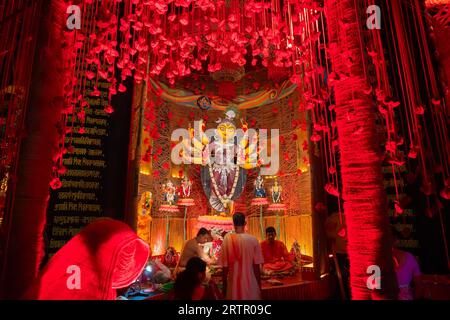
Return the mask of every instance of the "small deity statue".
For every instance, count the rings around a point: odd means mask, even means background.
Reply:
[[[152,193],[148,191],[145,191],[141,198],[142,200],[142,207],[141,214],[144,216],[149,215],[151,210],[153,201],[152,197]]]
[[[301,251],[300,246],[297,240],[295,240],[293,244],[291,249],[290,254],[293,259],[293,261],[295,261],[299,263],[301,262]]]
[[[169,267],[175,267],[178,261],[179,257],[179,255],[173,247],[168,247],[165,253],[164,258],[164,264]]]
[[[142,195],[140,201],[139,211],[137,225],[137,233],[139,237],[145,241],[150,242],[150,224],[152,219],[151,216],[152,202],[153,204],[152,193],[149,191],[145,191]]]
[[[185,175],[181,183],[181,196],[184,198],[189,198],[191,194],[192,181]]]
[[[274,184],[271,188],[271,192],[272,200],[273,203],[281,203],[282,199],[282,187],[278,184],[278,180],[275,180]]]
[[[197,103],[198,107],[202,110],[209,110],[211,107],[211,100],[206,96],[202,96],[197,99]]]
[[[264,180],[260,174],[259,174],[254,183],[255,188],[254,193],[256,198],[265,198],[266,196],[266,192],[264,186]]]
[[[162,185],[163,190],[164,200],[167,204],[171,205],[175,205],[178,199],[177,200],[176,188],[172,182],[170,181],[166,182],[168,183]]]

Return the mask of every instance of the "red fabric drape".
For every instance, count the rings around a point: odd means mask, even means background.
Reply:
[[[86,227],[55,254],[41,272],[24,297],[26,299],[53,300],[110,300],[116,297],[115,289],[126,287],[136,280],[145,266],[150,252],[148,244],[141,240],[132,229],[122,222],[106,218],[95,221]],[[68,283],[73,284],[75,273],[70,267],[79,267],[79,274],[80,284],[79,288],[69,288]]]

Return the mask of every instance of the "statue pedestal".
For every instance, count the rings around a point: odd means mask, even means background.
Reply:
[[[182,198],[178,200],[178,205],[183,206],[184,206],[184,211],[183,228],[184,232],[183,239],[185,242],[187,239],[187,227],[186,223],[187,219],[187,208],[195,205],[195,203],[194,199],[190,198]]]
[[[270,211],[283,211],[287,210],[287,208],[285,204],[281,203],[273,203],[271,204],[270,204],[267,210]]]
[[[179,209],[177,205],[164,204],[160,206],[159,210],[160,212],[169,213],[175,213],[179,212]],[[169,232],[170,228],[168,215],[166,215],[166,248],[169,247]]]
[[[265,198],[253,198],[251,201],[251,205],[254,206],[261,206],[269,204],[268,198],[264,197]]]
[[[207,215],[209,216],[202,216],[198,217],[197,224],[198,228],[199,228],[203,227],[209,230],[210,230],[214,227],[227,233],[233,230],[234,229],[232,217],[213,216]]]
[[[271,204],[270,204],[267,210],[270,211],[275,211],[276,213],[276,217],[277,225],[276,229],[278,236],[280,233],[280,223],[279,216],[278,212],[282,211],[286,211],[287,209],[286,205],[282,203],[273,203]]]
[[[159,211],[162,212],[174,213],[179,212],[179,208],[178,205],[174,205],[164,204],[160,206]]]
[[[189,207],[190,206],[194,206],[195,204],[195,203],[194,199],[190,198],[181,198],[179,199],[178,200],[178,205],[181,206]]]

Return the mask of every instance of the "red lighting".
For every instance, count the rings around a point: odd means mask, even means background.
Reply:
[[[126,287],[135,281],[145,267],[149,254],[149,246],[142,240],[125,223],[110,219],[99,219],[86,227],[74,237],[52,257],[24,297],[30,299],[55,300],[112,300],[116,298],[115,289]],[[77,277],[79,277],[79,288],[70,288],[71,285],[77,286]]]

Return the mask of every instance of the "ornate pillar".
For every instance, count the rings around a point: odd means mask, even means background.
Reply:
[[[450,116],[450,43],[447,38],[450,34],[450,0],[426,0],[425,3],[427,14],[427,20],[431,31],[431,35],[436,49],[435,53],[440,66],[440,77],[444,94],[445,101],[447,106],[447,116]]]
[[[350,280],[352,299],[373,299],[377,296],[395,298],[396,282],[391,250],[386,193],[383,184],[380,148],[375,125],[375,103],[364,91],[368,86],[365,64],[367,62],[365,48],[361,34],[365,19],[360,19],[364,11],[359,8],[354,0],[326,0],[325,4],[329,41],[329,49],[333,71],[329,80],[334,84],[336,121],[338,132],[343,190],[344,210],[347,224],[348,244],[348,251],[350,262]],[[368,267],[373,265],[379,266],[381,270],[381,290],[372,291],[367,287]]]
[[[64,34],[66,27],[66,16],[67,3],[62,0],[45,1],[41,7],[42,17],[38,27],[36,52],[32,77],[29,105],[25,121],[25,137],[22,142],[16,179],[17,183],[13,209],[8,221],[7,244],[5,252],[6,259],[2,285],[0,286],[3,290],[2,297],[11,299],[20,298],[38,272],[40,263],[44,253],[43,248],[43,234],[46,218],[47,203],[49,195],[49,184],[52,178],[53,159],[59,139],[58,129],[55,125],[61,118],[61,111],[63,107],[65,78],[64,67],[67,57],[69,36]]]

